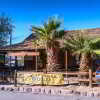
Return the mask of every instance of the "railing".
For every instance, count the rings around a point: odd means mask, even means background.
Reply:
[[[89,77],[89,72],[81,72],[75,71],[77,72],[73,71],[74,72],[47,72],[48,75],[49,74],[63,74],[64,76],[65,81],[69,81],[68,82],[69,85],[71,81],[74,81],[72,82],[77,81],[78,84],[83,83],[87,83],[88,85],[90,80]],[[15,74],[13,71],[11,78],[13,82],[11,83],[14,83],[16,86],[17,82],[16,80],[17,76],[17,73],[15,69]],[[92,74],[92,83],[95,84],[96,84],[96,76],[95,78],[96,73],[94,71]],[[1,75],[0,76],[4,82],[5,78],[6,77],[10,78],[10,73],[11,75],[10,71],[8,76],[6,76],[6,73],[4,73]],[[35,73],[43,73],[45,72],[28,71],[20,71],[23,73],[28,73],[26,72],[30,73],[34,72]],[[81,76],[83,77],[80,77]],[[45,73],[45,74],[46,74],[46,73]]]
[[[64,76],[64,80],[69,82],[68,83],[69,85],[71,81],[75,82],[74,81],[76,82],[76,80],[78,84],[83,83],[89,84],[90,81],[89,76],[89,72],[80,72],[76,71],[78,72],[47,72],[47,74],[63,74]],[[92,83],[95,83],[96,85],[96,78],[95,77],[96,73],[94,71],[92,74]],[[44,72],[34,72],[35,73],[40,73],[40,74]],[[21,73],[25,73],[28,71],[24,71]],[[27,72],[30,73],[32,72],[33,73],[33,71],[28,72],[30,71]],[[45,74],[46,74],[46,73],[45,72]]]

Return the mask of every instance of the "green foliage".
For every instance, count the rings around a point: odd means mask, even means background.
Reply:
[[[50,17],[52,18],[49,18],[47,22],[44,22],[43,26],[40,27],[32,26],[32,32],[35,33],[36,33],[36,35],[37,39],[35,41],[34,39],[34,44],[35,44],[46,47],[57,46],[56,39],[58,38],[62,38],[62,37],[64,34],[64,30],[61,30],[60,28],[61,24],[60,19],[54,17]]]
[[[8,41],[9,37],[10,33],[11,35],[12,29],[11,19],[3,14],[1,14],[0,17],[0,46],[6,45]]]
[[[67,39],[65,39],[64,44],[64,45],[66,49],[72,51],[70,52],[79,53],[81,54],[82,53],[93,53],[95,49],[100,49],[100,40],[97,41],[96,39],[92,39],[87,36],[83,35],[85,33],[81,31],[78,33],[76,33],[68,35]]]

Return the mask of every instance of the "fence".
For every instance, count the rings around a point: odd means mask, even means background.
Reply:
[[[85,84],[89,85],[90,80],[89,77],[89,72],[49,72],[44,74],[63,74],[64,78],[64,84],[65,86],[67,82],[67,85],[72,83],[70,82],[74,82],[73,83],[77,82],[77,84]],[[95,72],[93,73],[92,74],[92,84],[96,84],[96,76],[95,78],[96,74]],[[38,73],[43,74],[43,72],[32,72],[33,73]],[[28,72],[23,72],[26,73]],[[17,78],[18,80],[18,77]],[[30,73],[31,73],[31,72],[30,72]]]
[[[65,80],[64,85],[68,84],[67,85],[72,83],[73,81],[73,83],[82,84],[87,84],[88,85],[90,81],[89,76],[89,72],[50,72],[44,74],[56,74],[58,75],[61,74],[64,76],[64,82]],[[20,72],[16,72],[16,70],[11,72],[10,71],[6,72],[4,72],[0,73],[0,77],[1,81],[0,82],[3,83],[4,83],[4,82],[8,84],[9,83],[11,83],[15,85],[16,86],[18,84],[17,81],[19,78],[17,77],[17,73],[18,73]],[[92,84],[96,84],[96,72],[93,72],[92,75]],[[38,73],[43,74],[45,73],[41,72],[35,72],[32,71],[28,73]],[[29,72],[23,71],[21,73],[27,73]]]
[[[0,84],[13,84],[14,82],[14,76],[15,72],[13,71],[4,71],[0,72]]]

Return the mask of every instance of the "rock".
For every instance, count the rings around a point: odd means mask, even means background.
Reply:
[[[26,92],[32,92],[32,88],[26,88]]]
[[[91,93],[91,96],[94,96],[94,93]]]
[[[54,95],[61,95],[62,93],[62,91],[60,90],[55,90],[54,93]]]
[[[43,89],[43,93],[46,93],[45,89]]]
[[[24,92],[24,88],[23,87],[19,87],[19,92]]]
[[[37,94],[41,93],[41,89],[39,88],[37,89],[33,89],[33,91],[32,92],[36,94]]]
[[[74,93],[75,95],[79,95],[82,94],[78,91],[75,91]]]
[[[15,87],[14,90],[15,91],[19,91],[21,89],[19,87]]]
[[[87,92],[82,92],[84,93],[81,93],[82,96],[87,96]]]
[[[95,96],[100,97],[100,93],[96,93],[98,94]]]
[[[4,92],[5,88],[6,87],[1,87],[1,91],[2,89]]]
[[[9,91],[14,91],[13,87],[12,89],[11,87]]]
[[[61,91],[64,93],[61,94],[65,95],[68,94],[72,94],[74,92],[71,90],[65,90]]]
[[[63,92],[60,90],[58,90],[58,94],[61,94]]]
[[[74,93],[74,90],[70,90],[69,94],[70,92],[70,94]]]
[[[51,94],[51,88],[48,92],[48,94]]]
[[[14,88],[10,87],[6,88],[7,91],[14,91]]]

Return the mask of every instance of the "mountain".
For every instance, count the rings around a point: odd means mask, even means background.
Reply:
[[[100,37],[100,28],[94,28],[90,29],[85,29],[81,31],[84,31],[84,34],[89,36],[92,37],[96,37],[94,38],[99,37]],[[64,31],[66,32],[65,37],[67,34],[74,33],[76,32],[76,33],[80,31],[81,30],[73,30],[71,31]]]

